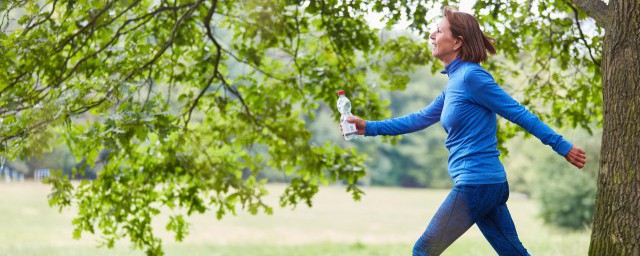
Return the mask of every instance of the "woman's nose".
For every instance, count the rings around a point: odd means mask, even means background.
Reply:
[[[430,33],[429,38],[433,40],[435,40],[435,31],[434,31]]]

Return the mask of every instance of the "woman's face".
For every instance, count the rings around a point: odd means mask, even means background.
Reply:
[[[461,40],[454,38],[450,29],[449,23],[446,18],[440,22],[435,30],[430,34],[431,44],[433,45],[432,54],[437,58],[447,64],[454,60],[458,55],[458,51],[461,45]]]

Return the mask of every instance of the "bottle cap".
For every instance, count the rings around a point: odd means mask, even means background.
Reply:
[[[344,90],[341,90],[336,93],[339,95],[344,95]]]

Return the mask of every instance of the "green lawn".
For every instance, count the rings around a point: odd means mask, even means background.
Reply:
[[[183,243],[173,242],[171,235],[162,229],[165,218],[158,219],[158,231],[164,239],[166,255],[212,255],[229,256],[258,255],[262,256],[349,255],[371,256],[376,255],[410,255],[413,243],[419,236],[448,191],[370,187],[365,189],[367,194],[361,202],[354,202],[342,187],[322,187],[311,209],[302,205],[294,210],[276,208],[273,216],[264,215],[252,216],[244,213],[218,221],[213,214],[193,216],[189,219],[192,225],[189,236]],[[60,213],[48,206],[46,199],[49,188],[45,185],[28,183],[0,184],[0,203],[3,207],[0,213],[0,255],[144,255],[139,251],[131,250],[125,240],[113,250],[95,247],[99,237],[86,235],[80,240],[72,239],[70,223],[74,213],[70,211]],[[589,241],[589,232],[565,232],[544,226],[536,216],[537,206],[533,200],[512,197],[508,203],[522,241],[532,255],[586,255]],[[496,255],[475,226],[448,248],[444,255]],[[276,206],[276,196],[283,186],[273,185],[272,205]]]

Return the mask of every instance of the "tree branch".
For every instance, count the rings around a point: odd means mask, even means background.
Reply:
[[[208,80],[205,87],[202,89],[198,95],[194,100],[188,111],[186,112],[187,116],[185,120],[185,124],[184,128],[186,131],[187,127],[187,126],[190,121],[191,117],[193,111],[197,105],[197,104],[201,98],[206,92],[211,85],[213,81],[217,76],[218,73],[214,73]]]
[[[329,16],[329,20],[325,19],[326,14],[329,14],[327,8],[326,10],[327,5],[325,0],[320,1],[322,4],[321,9],[320,16],[322,23],[326,28],[327,32],[326,35],[335,54],[338,60],[338,64],[339,68],[341,68],[345,75],[351,76],[348,67],[343,64],[351,61],[346,59],[342,55],[342,51],[337,45],[334,41],[332,33],[334,33],[333,26],[330,22],[333,16]]]
[[[0,30],[3,32],[1,33],[6,33],[6,30],[11,22],[11,17],[10,19],[9,15],[14,8],[14,4],[12,2],[11,5],[7,7],[0,7],[3,13],[2,14],[0,18]]]
[[[214,0],[205,18],[204,23],[207,33],[207,35],[211,41],[215,44],[217,53],[216,58],[214,62],[214,71],[212,76],[208,80],[205,87],[201,90],[197,97],[194,100],[187,113],[187,117],[185,121],[184,129],[186,130],[189,122],[191,118],[192,113],[200,99],[206,92],[211,85],[213,81],[219,74],[218,69],[221,58],[222,53],[221,52],[221,47],[219,43],[214,39],[210,24],[212,18],[216,8],[217,8],[217,0]]]
[[[46,17],[33,24],[29,26],[24,30],[23,35],[27,32],[33,28],[42,24],[50,19],[52,15],[55,11],[58,0],[54,0],[52,5],[52,9]]]
[[[50,118],[46,118],[46,119],[33,125],[20,130],[20,131],[11,135],[6,135],[4,134],[0,135],[1,143],[4,144],[8,142],[12,139],[14,138],[25,137],[29,134],[33,132],[35,130],[47,125],[51,122],[56,120]]]
[[[260,73],[268,77],[282,82],[286,82],[287,78],[282,78],[270,73],[265,71],[256,65],[248,61],[240,59],[238,56],[231,51],[224,48],[222,48],[222,51],[230,56],[237,61],[241,63],[245,64],[249,66]],[[240,21],[245,23],[246,24],[254,25],[260,28],[267,30],[269,28],[265,28],[259,24],[254,23],[250,23],[250,22],[238,16],[216,12],[216,14],[222,15],[228,17],[233,18]]]
[[[293,61],[296,68],[298,72],[298,82],[297,86],[293,86],[298,90],[298,92],[304,95],[300,87],[302,86],[302,82],[303,72],[301,67],[298,61],[298,55],[300,43],[301,39],[300,38],[301,33],[300,30],[300,21],[298,18],[298,14],[299,12],[297,7],[296,10],[295,14],[296,30],[295,48],[292,58],[293,56]],[[289,40],[293,41],[293,36],[291,36]]]
[[[255,124],[254,129],[260,126],[264,126],[272,132],[278,137],[283,140],[288,140],[282,134],[278,133],[276,129],[264,122],[261,122],[252,112],[243,97],[241,93],[234,87],[226,81],[223,74],[218,70],[218,65],[221,55],[221,51],[228,53],[238,60],[238,58],[234,56],[229,52],[222,48],[221,46],[214,36],[210,26],[210,23],[215,10],[217,4],[217,0],[214,0],[205,20],[204,24],[206,28],[207,32],[207,36],[214,44],[218,53],[215,64],[214,74],[209,80],[207,85],[200,93],[200,94],[192,106],[190,112],[194,107],[198,99],[203,95],[205,90],[207,90],[214,78],[218,78],[222,84],[226,88],[225,92],[228,91],[232,93],[237,98],[245,112],[254,124]],[[262,73],[269,76],[267,72]],[[257,67],[253,67],[255,68],[260,71]],[[185,127],[186,130],[186,124]]]
[[[85,56],[77,62],[69,73],[65,75],[67,68],[68,61],[80,51],[81,49],[85,47],[89,39],[90,38],[85,38],[84,42],[68,55],[65,59],[62,72],[63,72],[50,86],[57,86],[71,77],[82,63],[96,56],[108,47],[116,42],[119,37],[131,31],[131,28],[123,32],[126,27],[133,22],[151,18],[159,13],[170,10],[176,10],[191,6],[195,3],[190,3],[174,7],[167,7],[159,8],[149,13],[142,16],[126,20],[117,30],[114,36],[104,45],[96,51]],[[47,94],[35,99],[32,103],[24,106],[12,109],[0,109],[0,113],[5,113],[12,112],[17,113],[28,108],[44,99],[48,95]],[[71,111],[82,113],[87,111],[91,108],[96,106],[105,101],[110,96],[108,95],[97,101]],[[3,94],[12,88],[23,77],[30,72],[23,72],[9,85],[1,90],[0,94]],[[118,17],[130,10],[138,1],[136,1],[128,7],[128,8],[118,15]],[[92,30],[97,27],[91,27]],[[134,27],[139,27],[139,24]],[[72,88],[71,86],[66,89]],[[145,23],[146,21],[141,22]],[[71,41],[66,42],[70,43]]]
[[[132,22],[141,20],[145,20],[134,27],[130,29],[123,31],[123,34],[129,33],[129,32],[134,30],[145,24],[152,18],[156,15],[162,12],[168,11],[170,10],[175,12],[176,11],[184,8],[193,6],[194,2],[192,3],[187,3],[182,5],[171,7],[161,7],[155,10],[154,11],[141,16],[130,20]]]
[[[241,63],[245,64],[249,66],[260,73],[270,78],[283,82],[287,81],[286,80],[285,78],[282,78],[263,70],[256,65],[245,60],[240,59],[239,57],[229,50],[222,48],[221,50],[230,56],[237,61]]]
[[[67,37],[60,43],[56,49],[56,51],[61,51],[64,46],[72,40],[86,29],[90,27],[93,27],[98,18],[108,10],[116,1],[111,1],[106,4],[89,22],[87,25],[81,28],[73,34],[71,36]]]
[[[137,70],[135,70],[128,75],[124,80],[128,80],[136,74],[138,70],[144,70],[150,65],[156,62],[173,43],[173,41],[177,33],[178,28],[185,19],[191,15],[194,11],[202,2],[202,0],[199,0],[193,4],[190,9],[185,12],[176,22],[173,28],[169,37],[166,42],[160,50],[155,54],[153,58]]]
[[[105,96],[94,102],[76,109],[71,110],[70,113],[73,115],[78,115],[86,112],[97,106],[101,105],[102,103],[108,99],[113,92],[114,91],[112,87],[111,89],[109,89],[105,95]]]
[[[253,120],[256,125],[259,125],[258,119],[255,117],[246,103],[243,97],[239,91],[234,87],[233,87],[225,80],[223,75],[218,71],[217,70],[217,75],[219,79],[220,79],[227,89],[227,91],[229,91],[236,96],[245,110],[246,114]],[[264,124],[262,125],[269,126],[265,124]]]
[[[56,81],[55,85],[58,85],[70,78],[71,76],[75,74],[76,70],[78,69],[80,65],[91,58],[95,57],[106,49],[111,45],[117,42],[118,39],[123,35],[122,30],[129,24],[130,20],[126,20],[124,24],[120,26],[113,37],[104,45],[96,51],[92,53],[85,56],[77,62],[68,74],[64,77],[63,77],[58,81]],[[80,49],[79,47],[78,50],[73,55],[78,52]],[[65,65],[64,69],[66,69],[66,62]],[[81,46],[82,47],[85,45]]]
[[[216,8],[217,4],[217,0],[214,0],[205,20],[205,24],[207,32],[207,35],[216,47],[218,55],[216,58],[213,77],[217,77],[231,93],[235,95],[243,107],[248,116],[257,124],[257,120],[244,100],[242,96],[238,90],[230,85],[219,71],[218,66],[221,55],[222,47],[213,35],[210,24],[211,20]],[[209,88],[209,84],[205,89]]]
[[[216,47],[217,55],[214,64],[214,75],[217,73],[219,64],[221,57],[221,50],[222,48],[213,35],[210,24],[211,21],[214,13],[217,6],[217,0],[214,0],[206,16],[204,24],[206,29],[207,35],[212,42],[213,42]]]
[[[15,85],[27,74],[26,70],[25,72],[21,72],[18,76],[13,79],[12,83],[11,83],[1,90],[0,91],[0,95],[4,94],[6,92],[10,89],[14,88],[14,84]]]
[[[571,9],[573,10],[575,19],[576,25],[579,31],[580,37],[588,51],[589,55],[594,63],[599,67],[601,66],[600,61],[596,60],[592,54],[592,50],[586,39],[581,27],[579,19],[578,10],[574,5],[568,4]]]
[[[198,1],[198,2],[190,4],[191,8],[181,16],[174,26],[170,37],[162,48],[154,57],[154,58],[138,69],[130,73],[124,80],[129,80],[136,72],[140,70],[144,70],[154,63],[166,50],[173,42],[178,27],[187,16],[189,16],[202,1],[203,0]],[[113,89],[110,89],[105,95],[105,96],[95,102],[91,103],[80,108],[70,111],[75,114],[80,114],[85,112],[101,104],[111,96]],[[125,28],[130,22],[142,19],[148,15],[144,15],[144,16],[128,20],[116,31],[116,35],[104,47],[99,50],[100,52],[106,48],[109,45],[113,43],[115,39],[122,35],[121,30]],[[162,11],[171,9],[175,10],[180,9],[178,8],[167,8]],[[151,13],[156,14],[161,11],[157,10]],[[188,5],[182,5],[181,8]],[[90,56],[93,56],[98,53],[95,53]]]
[[[609,12],[610,14],[609,6],[601,0],[571,0],[574,4],[588,15],[593,18],[596,22],[605,27],[609,18]]]

